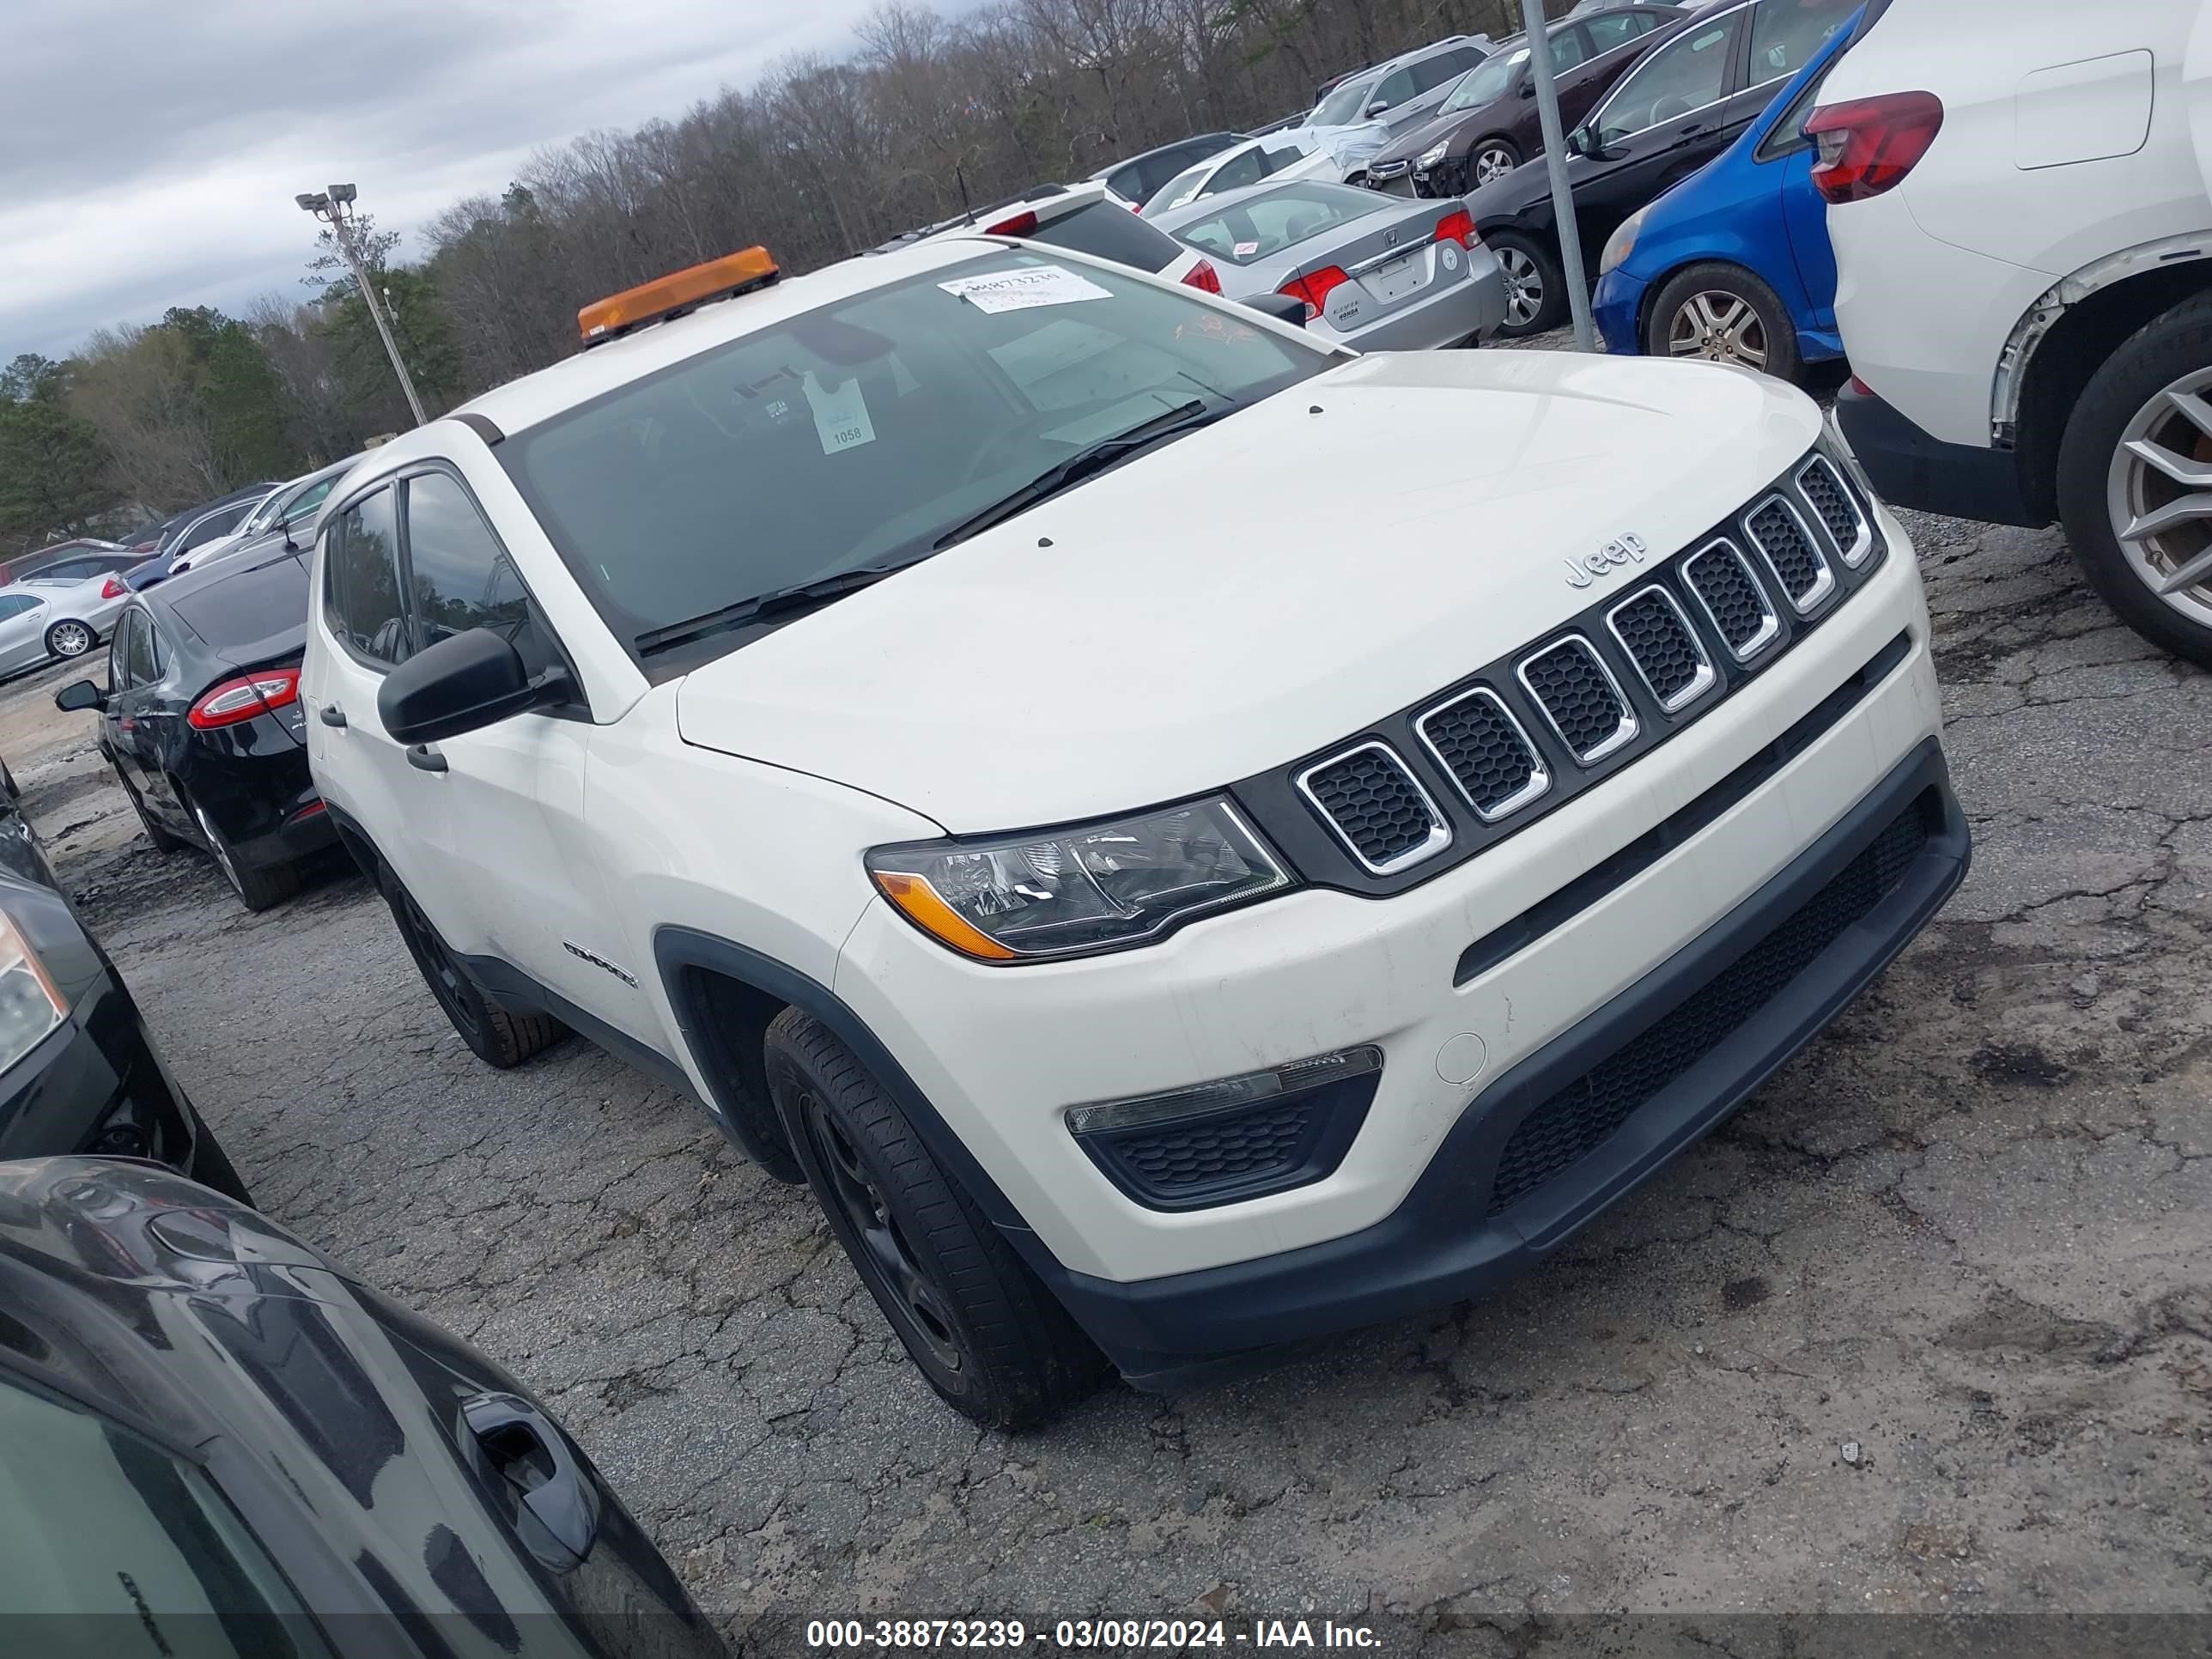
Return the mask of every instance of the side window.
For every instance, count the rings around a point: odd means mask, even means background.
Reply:
[[[0,597],[0,621],[19,617],[38,607],[41,601],[30,595],[19,594]]]
[[[1595,53],[1604,54],[1642,35],[1651,28],[1655,21],[1653,14],[1627,10],[1615,10],[1595,15],[1584,20],[1584,27],[1591,38]]]
[[[1411,70],[1401,69],[1384,77],[1368,100],[1369,108],[1378,104],[1393,110],[1414,94],[1415,88]]]
[[[1838,58],[1808,82],[1773,122],[1758,144],[1753,159],[1762,164],[1812,148],[1812,141],[1804,137],[1802,127],[1818,100],[1826,80]]]
[[[1224,164],[1215,173],[1206,192],[1211,194],[1236,189],[1258,182],[1268,170],[1261,149],[1255,148],[1245,151]]]
[[[135,635],[138,623],[137,612],[125,612],[118,621],[111,640],[107,664],[107,690],[112,693],[130,684],[128,662],[131,641]]]
[[[343,475],[339,475],[311,486],[286,505],[283,510],[282,521],[288,526],[294,526],[312,519]]]
[[[142,615],[136,617],[125,646],[124,668],[125,684],[133,686],[149,684],[159,678],[153,632],[149,617]]]
[[[1585,61],[1585,45],[1578,29],[1570,27],[1559,30],[1550,37],[1549,48],[1552,68],[1556,74],[1574,68]]]
[[[1425,93],[1457,78],[1473,66],[1477,55],[1469,49],[1457,48],[1420,61],[1411,66],[1414,94]]]
[[[386,487],[349,507],[327,530],[325,614],[332,631],[358,654],[377,663],[395,665],[408,655],[398,586],[395,507],[392,490]]]
[[[1855,7],[1856,0],[1768,0],[1751,10],[1747,88],[1764,85],[1798,71],[1845,24]]]
[[[448,474],[433,472],[416,476],[407,482],[405,507],[410,604],[417,649],[474,628],[488,628],[514,643],[532,672],[539,672],[556,659],[532,612],[528,592],[515,568],[464,487]]]
[[[1724,18],[1683,34],[1665,45],[1630,72],[1591,123],[1604,143],[1612,143],[1716,102],[1723,97],[1726,85],[1733,18]]]
[[[36,573],[40,580],[60,581],[82,579],[93,574],[94,567],[90,560],[79,559],[59,562]]]

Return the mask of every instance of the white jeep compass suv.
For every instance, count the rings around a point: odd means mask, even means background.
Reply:
[[[1037,1421],[1114,1367],[1157,1387],[1298,1341],[1472,1296],[1538,1259],[1717,1123],[1884,966],[1960,880],[1968,836],[1947,783],[1924,603],[1912,549],[1796,390],[1722,368],[1547,354],[1351,355],[1194,289],[1058,250],[981,237],[935,241],[781,283],[757,249],[585,309],[588,349],[372,452],[320,518],[304,685],[315,778],[350,849],[381,886],[432,991],[477,1054],[513,1066],[570,1027],[696,1098],[764,1170],[811,1185],[858,1272],[929,1381],[960,1411],[1006,1426]]]

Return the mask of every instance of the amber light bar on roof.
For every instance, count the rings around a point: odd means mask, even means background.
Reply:
[[[583,307],[578,313],[579,327],[586,347],[605,342],[641,325],[672,317],[712,300],[727,297],[775,281],[779,267],[764,247],[757,246],[659,277]]]

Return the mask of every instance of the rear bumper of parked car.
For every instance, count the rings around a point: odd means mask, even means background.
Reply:
[[[1847,385],[1834,404],[1835,420],[1848,444],[1882,498],[1895,505],[1976,520],[2033,526],[2048,523],[2052,514],[2031,502],[2017,452],[1948,442],[1935,438],[1875,394]]]
[[[237,860],[255,867],[290,861],[333,844],[337,835],[310,775],[307,750],[298,746],[255,753],[196,757],[183,780],[194,801],[205,807]],[[274,725],[274,716],[261,716],[253,726]]]
[[[103,969],[91,987],[79,995],[69,1018],[0,1079],[0,1159],[81,1152],[153,1158],[190,1174],[197,1146],[187,1101],[150,1043],[134,1001],[112,973]]]
[[[1339,332],[1321,318],[1308,322],[1308,331],[1319,338],[1363,351],[1429,349],[1454,344],[1498,328],[1505,319],[1506,296],[1503,273],[1495,253],[1480,243],[1466,253],[1467,271],[1457,282],[1438,283],[1424,299],[1367,326]]]
[[[1226,1354],[1324,1334],[1462,1296],[1533,1261],[1711,1127],[1880,969],[1955,886],[1967,857],[1964,828],[1945,781],[1925,606],[1911,542],[1885,514],[1886,561],[1816,631],[1647,761],[1463,864],[1387,900],[1312,888],[1196,923],[1145,951],[1007,970],[957,960],[879,904],[865,912],[842,951],[834,990],[976,1163],[1021,1224],[1008,1234],[1127,1373],[1163,1378]],[[1382,1067],[1343,1155],[1319,1180],[1237,1201],[1170,1210],[1142,1204],[1103,1172],[1068,1128],[1069,1107],[1131,1099],[1372,1045]],[[1485,1209],[1514,1132],[1598,1065],[1699,1000],[1713,1043],[1588,1155],[1522,1188],[1496,1216]],[[1468,963],[1470,946],[1654,832],[1668,848],[1498,960]],[[1860,905],[1806,960],[1771,965],[1803,940],[1808,905]],[[1767,977],[1751,996],[1717,980],[1758,952]],[[1883,885],[1866,889],[1869,857],[1882,860]]]

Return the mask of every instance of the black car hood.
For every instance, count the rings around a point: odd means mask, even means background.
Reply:
[[[1402,159],[1414,161],[1442,138],[1449,141],[1454,153],[1458,153],[1468,142],[1467,135],[1490,130],[1486,124],[1500,100],[1491,104],[1435,118],[1380,152],[1369,165],[1371,168],[1379,162]]]

